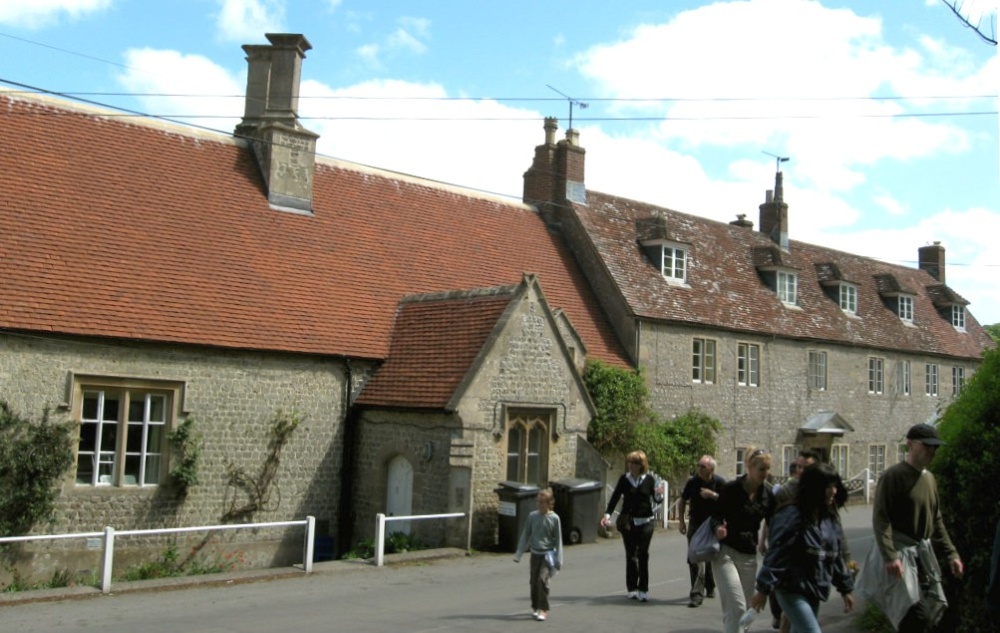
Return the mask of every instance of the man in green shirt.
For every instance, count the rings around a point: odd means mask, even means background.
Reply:
[[[920,556],[915,553],[930,546],[937,559],[947,560],[950,571],[957,578],[961,578],[964,570],[962,561],[948,534],[940,511],[937,486],[933,475],[926,469],[934,457],[937,447],[943,444],[935,428],[928,424],[917,424],[910,428],[906,436],[908,451],[904,461],[887,469],[878,483],[873,515],[873,525],[876,544],[889,577],[902,580],[905,573],[912,573],[913,569],[904,569],[904,559],[916,565],[916,573],[922,594],[927,595],[931,591],[940,591],[940,587],[930,587],[928,581],[936,575],[927,566],[936,566],[935,556]],[[908,632],[932,631],[938,619],[927,601],[918,596],[898,625],[896,630]],[[905,557],[903,551],[912,548]]]

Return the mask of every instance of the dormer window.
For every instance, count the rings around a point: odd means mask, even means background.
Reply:
[[[783,271],[778,270],[776,277],[776,291],[779,299],[786,305],[795,305],[797,301],[797,274],[793,272]]]
[[[686,281],[691,245],[677,240],[671,228],[667,226],[666,218],[659,216],[636,219],[636,231],[637,239],[645,254],[666,280],[678,284],[684,284]]]
[[[679,245],[671,244],[663,244],[662,246],[660,267],[661,273],[665,278],[675,280],[681,282],[686,282],[687,261],[688,253],[687,249]]]
[[[914,308],[913,297],[905,295],[899,295],[897,301],[897,313],[899,318],[906,323],[913,323]]]
[[[958,330],[964,332],[966,319],[965,310],[964,306],[960,305],[951,305],[951,324]]]
[[[857,314],[857,288],[854,284],[842,283],[839,286],[839,303],[841,310],[849,314]]]

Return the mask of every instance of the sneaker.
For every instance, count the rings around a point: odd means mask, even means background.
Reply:
[[[633,600],[637,600],[638,598],[638,592],[636,591],[628,591],[626,595],[627,599]]]
[[[539,611],[536,610],[532,612],[532,617],[536,619],[539,614]]]
[[[714,589],[707,591],[705,597],[710,599],[715,598],[715,593]]]
[[[545,621],[547,616],[545,612],[544,611],[540,611],[536,616],[536,620],[541,621]]]
[[[638,591],[637,593],[637,597],[639,601],[644,602],[648,602],[648,596],[647,592],[642,591]]]
[[[689,608],[696,608],[701,606],[703,602],[702,595],[696,594],[691,596],[688,605]]]

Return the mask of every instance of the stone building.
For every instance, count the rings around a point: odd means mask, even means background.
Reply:
[[[47,407],[55,420],[75,423],[77,461],[61,485],[55,524],[36,527],[54,533],[218,524],[222,521],[277,521],[316,516],[320,535],[331,535],[340,551],[374,532],[375,512],[415,513],[471,512],[464,521],[408,526],[426,543],[488,548],[496,542],[498,482],[508,479],[540,484],[603,465],[584,438],[593,409],[580,380],[586,357],[625,367],[629,361],[568,249],[531,205],[314,155],[316,135],[302,127],[296,113],[300,67],[309,43],[300,35],[269,35],[267,46],[245,46],[249,65],[246,113],[234,137],[156,121],[108,116],[110,112],[37,95],[0,92],[0,131],[8,141],[0,161],[5,193],[0,206],[0,396],[21,414],[38,418]],[[197,485],[178,495],[169,474],[179,455],[167,435],[189,418],[203,439]],[[280,532],[244,545],[259,565],[296,559],[296,540]],[[299,422],[283,446],[273,440],[280,423]],[[38,554],[32,562],[40,573],[57,561]],[[72,568],[87,569],[98,552],[85,552]]]
[[[969,303],[946,284],[945,248],[939,243],[918,247],[919,268],[900,266],[791,239],[789,206],[784,199],[782,172],[759,206],[759,229],[742,213],[726,224],[613,195],[587,190],[585,183],[585,153],[574,130],[556,142],[556,122],[552,118],[545,123],[545,142],[537,147],[533,163],[525,175],[524,201],[537,204],[546,220],[563,234],[598,296],[633,364],[646,368],[654,408],[668,419],[695,407],[722,421],[724,429],[719,439],[719,473],[729,477],[741,472],[746,447],[768,448],[776,457],[772,475],[786,473],[800,447],[816,448],[848,478],[868,470],[876,479],[885,468],[903,457],[905,432],[913,423],[933,421],[977,368],[983,352],[994,344],[966,307]]]
[[[76,462],[60,487],[53,533],[217,524],[221,521],[280,521],[313,515],[341,551],[374,532],[374,514],[467,513],[464,520],[403,525],[426,543],[488,548],[497,541],[499,481],[539,483],[570,477],[603,478],[608,466],[585,441],[593,409],[580,377],[586,359],[647,370],[656,410],[668,418],[696,406],[724,422],[720,471],[731,476],[746,445],[787,452],[818,439],[845,474],[895,461],[903,428],[931,417],[973,371],[990,340],[945,280],[944,248],[923,246],[919,270],[896,266],[791,240],[780,180],[761,208],[760,232],[744,219],[724,224],[585,189],[583,149],[573,129],[559,142],[551,119],[526,175],[523,203],[315,155],[316,135],[302,126],[297,115],[299,77],[309,42],[301,35],[269,34],[267,45],[244,47],[249,65],[245,114],[233,137],[158,121],[109,116],[110,112],[37,95],[0,93],[4,196],[0,204],[0,396],[21,413],[74,423]],[[198,484],[179,495],[169,475],[179,456],[168,435],[188,419],[203,439]],[[260,565],[296,560],[296,539],[281,533],[236,540]],[[25,562],[40,573],[66,562],[41,546],[25,551]],[[86,569],[98,553],[83,551],[69,568]],[[275,432],[298,421],[283,445]]]

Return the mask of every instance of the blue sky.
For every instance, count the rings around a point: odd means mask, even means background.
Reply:
[[[917,248],[938,240],[947,248],[947,283],[972,302],[970,309],[982,323],[1000,323],[1000,152],[997,107],[1000,67],[998,52],[960,24],[941,0],[750,0],[726,2],[664,1],[388,0],[3,0],[0,4],[0,88],[17,83],[231,132],[242,113],[246,65],[241,44],[266,42],[264,32],[302,32],[313,46],[303,66],[301,111],[306,127],[320,134],[319,153],[517,198],[535,146],[543,141],[542,116],[557,116],[565,130],[572,98],[574,121],[587,155],[586,186],[726,222],[744,213],[755,222],[766,189],[773,188],[776,155],[791,158],[783,166],[791,237],[915,267]]]

